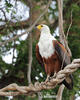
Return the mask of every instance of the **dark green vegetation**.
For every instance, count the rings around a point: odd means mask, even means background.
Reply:
[[[28,37],[27,39],[23,40],[17,39],[5,45],[0,47],[0,88],[4,87],[9,84],[14,83],[16,83],[20,85],[28,85],[28,81],[27,77],[29,58],[29,43],[30,38]],[[17,10],[13,10],[12,13],[12,15],[11,20],[7,19],[5,14],[3,10],[3,8],[1,8],[1,10],[4,14],[5,20],[3,20],[0,16],[0,21],[5,23],[4,25],[0,25],[0,42],[3,42],[2,37],[5,36],[9,38],[15,36],[18,30],[24,30],[30,26],[44,10],[43,8],[48,2],[48,0],[18,0],[21,2],[25,5],[27,5],[30,9],[31,7],[30,16],[31,14],[30,19],[28,19],[21,21],[22,16],[20,16],[17,21],[15,16],[12,16],[17,14]],[[70,48],[72,52],[72,59],[79,58],[80,58],[80,0],[64,0],[63,7],[64,26],[65,35],[66,35],[68,28],[71,23],[71,11],[72,13],[72,25],[69,31],[68,39],[68,43]],[[45,80],[46,79],[46,75],[44,71],[44,68],[41,67],[37,61],[35,55],[35,47],[38,40],[37,32],[34,30],[32,30],[32,60],[31,77],[32,83],[36,82],[37,81],[35,77],[37,76],[39,79],[38,81],[40,82]],[[44,23],[45,20],[45,23],[50,27],[52,34],[58,26],[58,17],[56,13],[58,12],[56,0],[53,1],[55,1],[55,5],[52,6],[55,8],[50,7],[48,13],[41,19],[39,23]],[[74,87],[72,91],[70,91],[65,88],[63,95],[63,100],[74,100],[76,94],[78,94],[80,96],[79,92],[80,90],[80,69],[76,71],[78,72],[73,73],[74,81]],[[7,55],[7,53],[5,53],[11,49],[12,47],[13,49],[13,54],[12,63],[10,64],[5,63],[2,58],[2,55]],[[50,90],[42,91],[42,95],[50,94],[51,96],[54,95],[54,97],[57,93],[59,85],[54,89]],[[15,100],[38,100],[38,96],[32,97],[18,96],[13,99]],[[8,13],[10,12],[12,7],[14,5],[7,0],[5,0],[6,12]],[[56,100],[53,98],[45,98],[42,100]],[[0,100],[7,100],[7,96],[6,98],[2,97],[0,97]],[[16,58],[14,54],[15,50],[17,51],[17,56]],[[43,75],[43,77],[40,76],[40,73],[44,74]],[[15,24],[13,21],[11,21],[15,19],[16,20]],[[19,44],[16,44],[16,41],[19,41]],[[50,16],[52,16],[51,18],[53,19],[49,20]],[[6,72],[5,74],[5,70],[8,70],[7,74]],[[12,33],[11,37],[10,34],[10,33]],[[16,0],[14,0],[15,2],[16,4]],[[15,7],[16,9],[16,5],[15,3]],[[17,59],[16,60],[16,61],[13,60]],[[9,59],[8,57],[7,59]]]

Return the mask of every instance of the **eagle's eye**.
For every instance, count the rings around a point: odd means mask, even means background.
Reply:
[[[40,26],[43,27],[43,25]]]
[[[39,25],[38,24],[37,29],[41,30],[43,26],[44,25]]]

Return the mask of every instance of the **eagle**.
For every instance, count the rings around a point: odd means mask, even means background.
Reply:
[[[39,63],[43,66],[44,66],[45,71],[47,75],[46,83],[48,80],[49,82],[49,80],[51,76],[55,77],[57,73],[58,72],[62,69],[64,69],[64,67],[67,67],[65,66],[71,63],[70,59],[71,59],[69,54],[63,45],[52,35],[51,36],[50,30],[48,26],[44,24],[39,24],[41,25],[37,25],[37,29],[40,30],[41,33],[40,34],[39,42],[36,44],[36,57]],[[70,91],[73,87],[73,79],[72,75],[68,75],[63,81],[61,84],[63,83]]]

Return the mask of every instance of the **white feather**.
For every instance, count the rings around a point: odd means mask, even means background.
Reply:
[[[53,53],[54,55],[55,48],[54,50],[53,44],[53,40],[57,40],[54,38],[55,37],[51,35],[50,32],[49,27],[45,25],[44,25],[42,30],[41,28],[41,35],[38,43],[40,55],[43,57],[47,58],[46,59],[52,55]]]

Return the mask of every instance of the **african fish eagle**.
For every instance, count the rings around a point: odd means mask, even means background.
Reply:
[[[38,25],[37,27],[38,31],[39,29],[41,33],[40,32],[40,37],[39,41],[36,46],[36,56],[40,64],[44,65],[46,74],[47,74],[47,80],[45,81],[48,81],[49,77],[54,75],[55,76],[57,72],[64,68],[66,65],[70,64],[70,57],[67,51],[61,43],[57,41],[55,37],[54,36],[50,34],[50,30],[48,26],[44,24],[40,24],[42,25]],[[62,82],[68,89],[72,89],[73,87],[73,80],[72,75],[68,75],[70,76],[66,77],[66,79]]]

